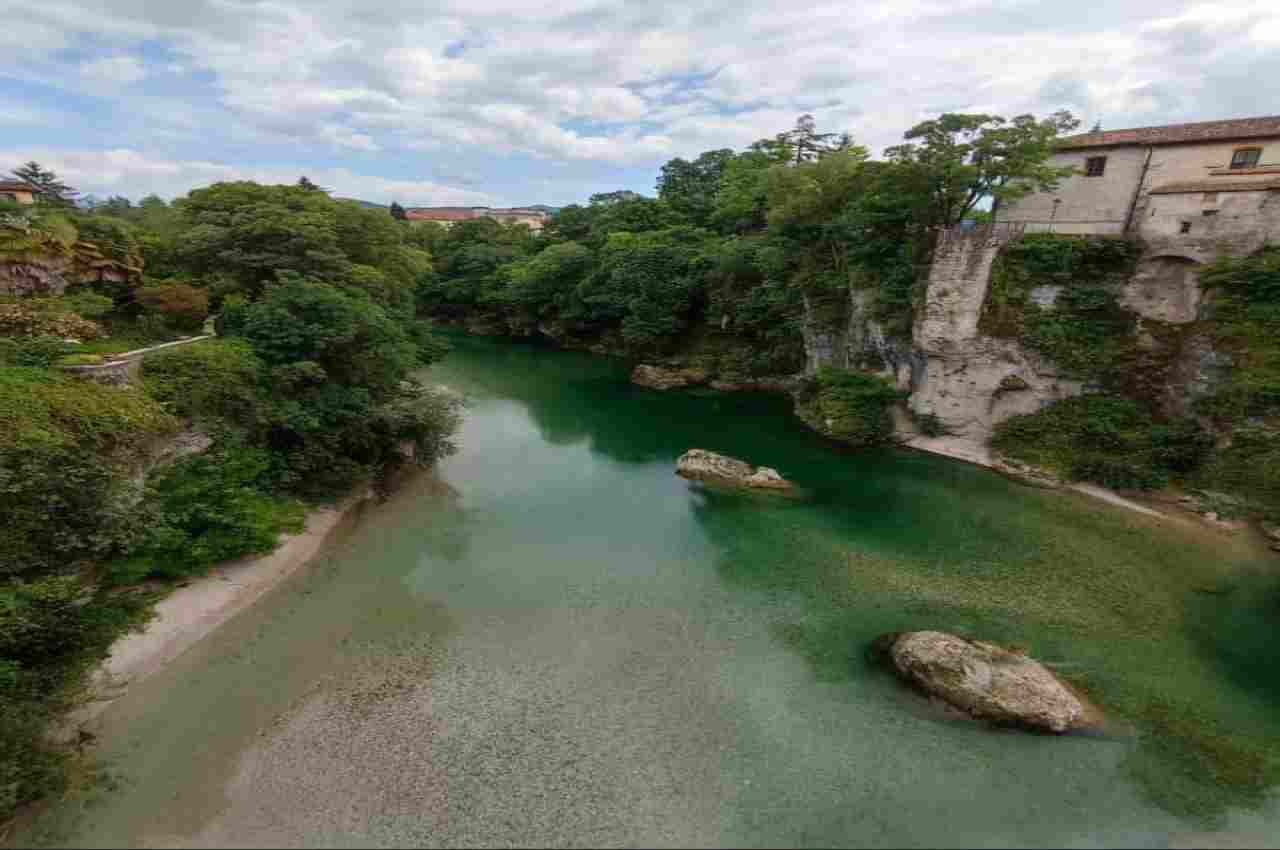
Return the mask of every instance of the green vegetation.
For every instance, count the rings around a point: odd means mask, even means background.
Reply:
[[[1134,401],[1107,395],[1088,395],[1061,401],[1038,413],[1014,417],[997,426],[992,442],[994,449],[1047,469],[1069,479],[1093,481],[1108,487],[1124,489],[1151,489],[1165,486],[1173,476],[1186,476],[1198,468],[1212,450],[1213,438],[1191,419],[1161,423]]]
[[[997,428],[992,444],[997,450],[1070,478],[1123,488],[1155,489],[1175,480],[1204,492],[1215,507],[1240,515],[1280,516],[1280,335],[1280,248],[1269,247],[1249,257],[1222,258],[1202,273],[1201,284],[1212,304],[1208,318],[1180,328],[1144,319],[1139,335],[1137,317],[1116,305],[1116,291],[1132,271],[1138,248],[1128,241],[1033,234],[1006,248],[993,270],[991,292],[981,320],[985,332],[1019,339],[1077,376],[1095,380],[1104,393],[1059,402],[1033,415],[1015,417]],[[1160,397],[1172,362],[1192,334],[1205,335],[1233,364],[1218,390],[1193,406],[1200,421],[1160,412]],[[1032,289],[1043,286],[1060,287],[1054,309],[1041,309],[1031,299]]]
[[[109,565],[109,579],[114,583],[132,583],[148,577],[177,578],[201,573],[214,564],[247,555],[269,552],[275,547],[282,532],[300,532],[305,512],[301,502],[273,497],[275,464],[269,451],[227,444],[215,452],[186,459],[160,472],[139,509],[150,519],[140,541],[131,548],[126,559]]]
[[[1095,237],[1065,237],[1048,234],[1031,234],[1005,248],[993,267],[989,292],[981,320],[981,329],[994,336],[1015,338],[1041,353],[1070,374],[1081,378],[1104,379],[1123,362],[1133,345],[1136,316],[1117,305],[1118,286],[1133,273],[1139,249],[1132,241]],[[1052,287],[1057,294],[1051,307],[1039,307],[1031,297],[1037,287]]]
[[[853,446],[869,446],[881,443],[888,439],[894,430],[889,408],[904,396],[889,380],[879,376],[841,370],[823,369],[803,384],[797,396],[797,411],[800,417],[824,434]]]
[[[1250,257],[1220,259],[1202,274],[1201,283],[1210,294],[1213,312],[1212,331],[1216,347],[1230,356],[1235,365],[1224,384],[1215,394],[1198,402],[1197,411],[1209,417],[1219,431],[1230,434],[1229,445],[1216,453],[1194,481],[1204,489],[1238,494],[1255,510],[1273,520],[1280,519],[1280,407],[1280,247],[1271,246]]]
[[[306,499],[331,500],[408,462],[429,464],[448,450],[457,415],[454,402],[413,380],[413,372],[442,355],[446,348],[415,315],[415,291],[431,271],[431,256],[385,213],[334,201],[316,187],[234,183],[200,189],[171,205],[149,198],[137,208],[118,198],[86,214],[49,201],[11,214],[0,228],[0,258],[47,264],[73,283],[64,294],[5,299],[0,307],[0,597],[0,821],[19,805],[61,787],[70,753],[44,737],[49,722],[73,704],[88,672],[122,631],[143,620],[157,583],[200,574],[217,562],[272,550],[282,533],[301,530]],[[220,338],[149,356],[136,386],[115,388],[73,378],[53,367],[100,361],[102,355],[197,332],[212,309],[219,310]],[[208,451],[163,465],[156,454],[185,423],[213,438]]]
[[[1013,199],[1033,186],[1051,186],[1065,171],[1045,165],[1055,135],[1076,125],[1067,114],[1047,118],[950,115],[914,127],[884,161],[877,161],[845,134],[818,132],[811,116],[802,116],[793,129],[754,143],[746,151],[711,150],[692,160],[674,159],[662,167],[655,199],[624,191],[594,195],[588,205],[562,208],[541,235],[483,220],[461,222],[450,229],[418,224],[415,238],[434,256],[433,271],[418,288],[418,304],[431,315],[500,333],[527,336],[539,332],[563,343],[640,358],[655,356],[703,360],[708,349],[722,354],[733,378],[795,373],[803,361],[800,330],[807,298],[819,320],[834,327],[846,325],[850,289],[860,291],[866,311],[893,338],[908,335],[922,266],[927,265],[931,227],[959,222],[984,198]]]

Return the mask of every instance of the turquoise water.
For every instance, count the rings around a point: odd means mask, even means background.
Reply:
[[[1077,497],[1023,488],[976,468],[910,452],[846,453],[830,447],[795,424],[782,401],[763,397],[663,394],[631,386],[614,361],[465,338],[430,376],[471,399],[455,456],[358,518],[326,556],[115,704],[102,718],[100,752],[116,785],[65,801],[32,833],[44,841],[81,845],[552,845],[1165,846],[1173,835],[1213,829],[1280,841],[1280,807],[1270,785],[1280,744],[1280,665],[1272,636],[1279,621],[1274,557],[1241,538],[1187,533]],[[930,627],[1022,645],[1086,689],[1115,719],[1109,736],[1056,738],[996,731],[942,716],[865,661],[866,644],[884,631]],[[778,468],[806,491],[796,500],[708,491],[673,476],[674,459],[689,447],[709,448]]]

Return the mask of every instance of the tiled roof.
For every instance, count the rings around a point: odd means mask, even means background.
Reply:
[[[406,210],[406,219],[411,220],[440,221],[458,221],[474,219],[480,217],[480,213],[470,209],[458,208],[439,208],[435,209],[412,209]]]
[[[1195,180],[1174,182],[1158,186],[1150,190],[1150,194],[1169,194],[1207,192],[1227,192],[1266,191],[1280,189],[1280,178],[1265,180],[1225,180],[1213,179]]]
[[[13,192],[18,191],[35,193],[35,189],[29,184],[22,181],[14,180],[0,180],[0,191]]]
[[[1249,118],[1179,124],[1087,133],[1058,139],[1057,146],[1061,150],[1128,145],[1154,145],[1209,141],[1223,141],[1273,137],[1280,137],[1280,115]]]
[[[453,221],[459,221],[487,217],[514,216],[537,217],[547,217],[544,211],[526,208],[514,208],[504,209],[481,207],[433,207],[431,208],[413,208],[406,210],[407,220]]]

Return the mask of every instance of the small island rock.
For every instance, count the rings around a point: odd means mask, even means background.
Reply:
[[[641,363],[635,367],[631,375],[632,383],[653,389],[664,390],[686,388],[705,384],[710,378],[710,373],[706,370],[694,368],[669,368]]]
[[[937,631],[919,631],[886,636],[877,642],[878,648],[885,653],[895,672],[914,686],[973,717],[1000,725],[1008,725],[1055,733],[1096,727],[1099,719],[1098,713],[1043,665],[1029,657],[990,643],[969,640]]]
[[[677,460],[676,474],[688,479],[755,489],[791,490],[794,485],[781,476],[777,470],[767,467],[754,467],[745,461],[700,449],[690,449]]]

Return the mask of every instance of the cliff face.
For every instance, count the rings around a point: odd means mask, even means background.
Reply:
[[[996,424],[1014,415],[1032,413],[1053,402],[1082,392],[1083,383],[1066,377],[1051,361],[1017,341],[986,335],[978,328],[988,294],[993,261],[1014,234],[981,232],[943,236],[936,249],[924,301],[912,330],[916,366],[909,374],[909,408],[916,417],[931,416],[950,437],[985,446]]]
[[[893,374],[910,362],[912,352],[909,340],[892,338],[870,313],[871,293],[851,285],[845,298],[837,302],[818,303],[812,296],[804,295],[801,327],[805,356],[805,375],[812,375],[823,368],[868,370]]]
[[[1216,393],[1232,371],[1232,356],[1215,348],[1212,297],[1202,291],[1198,276],[1205,265],[1221,253],[1235,254],[1248,247],[1188,240],[1163,240],[1156,243],[1026,237],[1014,229],[940,233],[909,341],[888,336],[868,311],[869,293],[851,287],[844,303],[805,301],[802,327],[806,376],[824,368],[876,373],[893,380],[906,399],[894,409],[895,439],[983,462],[991,460],[987,448],[995,427],[1013,416],[1035,413],[1058,401],[1085,393],[1104,391],[1139,400],[1169,418],[1194,415],[1196,401]]]

